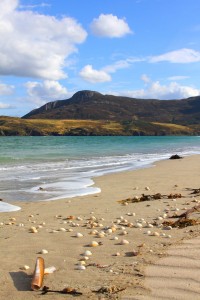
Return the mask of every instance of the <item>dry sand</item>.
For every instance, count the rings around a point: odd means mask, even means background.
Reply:
[[[95,184],[102,189],[100,194],[48,202],[27,203],[19,202],[13,204],[21,206],[21,211],[0,214],[1,251],[0,262],[1,267],[0,278],[0,299],[4,300],[61,299],[73,299],[72,295],[64,295],[56,293],[41,295],[41,291],[31,291],[30,287],[36,259],[39,255],[44,258],[46,267],[55,266],[56,270],[53,274],[45,275],[43,284],[54,290],[61,290],[66,287],[71,287],[84,294],[79,299],[200,299],[199,277],[200,253],[199,225],[187,227],[182,229],[176,228],[168,230],[159,226],[164,220],[157,218],[169,211],[168,216],[182,213],[186,210],[198,204],[198,194],[194,198],[186,188],[200,188],[199,175],[200,156],[193,156],[177,160],[169,160],[158,163],[153,167],[135,171],[118,173],[95,178]],[[136,196],[140,197],[143,193],[151,195],[158,193],[165,195],[181,193],[184,197],[171,199],[166,198],[123,205],[117,201]],[[86,262],[86,270],[77,270],[77,266],[83,258],[83,254],[87,249],[93,253]],[[95,230],[98,232],[105,231],[105,237],[99,237],[95,234]],[[89,247],[92,240],[101,244],[96,247]],[[30,227],[37,227],[38,233],[30,233]],[[38,254],[43,249],[49,250],[47,254]],[[130,244],[120,245],[123,239],[127,240]],[[153,228],[147,228],[147,223],[156,224]],[[118,228],[110,233],[113,224]],[[79,238],[75,236],[78,232],[84,235]],[[29,270],[23,270],[24,265],[30,266]],[[105,293],[94,293],[100,289]],[[198,219],[198,212],[193,216]],[[146,233],[151,230],[151,234]]]

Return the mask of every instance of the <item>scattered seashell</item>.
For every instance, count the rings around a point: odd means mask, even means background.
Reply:
[[[83,265],[77,265],[76,268],[76,270],[86,270],[86,267]]]
[[[33,218],[35,216],[33,215],[29,215],[29,218]]]
[[[161,235],[157,232],[154,232],[153,231],[152,236],[159,236]]]
[[[114,239],[112,240],[116,240],[120,239],[116,236],[112,238]]]
[[[168,226],[164,228],[167,230],[172,230],[172,226]]]
[[[149,223],[149,225],[148,223],[146,227],[149,228],[153,228],[154,227],[153,224]]]
[[[5,224],[2,222],[1,221],[0,226],[3,226]]]
[[[64,228],[59,228],[59,231],[66,232],[66,229]]]
[[[101,238],[105,237],[105,234],[102,232],[101,232],[97,234],[97,237]]]
[[[52,267],[45,268],[44,273],[45,274],[51,274],[56,271],[56,268],[54,266],[50,266]]]
[[[127,235],[128,233],[128,232],[124,230],[125,231],[122,231],[121,235]]]
[[[89,260],[89,257],[87,256],[83,256],[84,261],[85,260]]]
[[[138,228],[142,228],[144,226],[140,223],[136,223],[135,227]]]
[[[11,220],[9,221],[15,222],[16,220],[17,219],[13,217],[8,219]]]
[[[79,263],[79,265],[86,265],[86,262],[83,260],[82,259]]]
[[[117,252],[117,254],[116,252],[114,256],[120,256],[121,255],[120,252]]]
[[[84,252],[84,256],[91,256],[92,254],[92,252],[88,250],[87,250]]]
[[[92,241],[89,245],[90,247],[94,247],[99,246],[99,243],[95,241]]]
[[[73,232],[73,230],[74,229],[70,228],[69,227],[68,232]]]
[[[124,239],[119,243],[122,245],[130,244],[129,243],[129,241]]]
[[[39,231],[35,228],[37,227],[32,227],[28,230],[32,233],[37,233]]]
[[[137,186],[132,189],[134,190],[138,190],[139,188]]]
[[[151,189],[147,186],[146,185],[145,190],[149,191]]]
[[[163,217],[160,216],[156,219],[159,220],[163,220]]]
[[[43,254],[47,254],[48,252],[48,250],[44,249],[43,249],[38,253]]]
[[[167,235],[165,233],[161,233],[160,236],[165,237]]]
[[[19,269],[23,270],[27,270],[31,268],[27,265],[25,265]]]
[[[171,238],[173,236],[170,235],[166,235],[166,238]]]
[[[151,231],[147,231],[147,233],[146,231],[147,235],[151,235]]]
[[[78,234],[77,232],[75,236],[78,238],[84,237],[83,236],[83,234],[82,234],[78,232]]]
[[[111,234],[113,232],[111,228],[107,229],[106,233]]]

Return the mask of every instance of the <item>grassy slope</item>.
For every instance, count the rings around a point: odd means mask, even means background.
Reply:
[[[24,119],[8,117],[0,117],[0,136],[7,135],[15,135],[14,136],[18,135],[22,136],[37,135],[190,135],[194,134],[194,131],[192,127],[178,125],[174,124],[158,123],[149,123],[140,121],[124,122],[105,121],[77,120],[57,120],[35,119]],[[195,132],[197,135],[199,130],[199,129],[196,125]]]

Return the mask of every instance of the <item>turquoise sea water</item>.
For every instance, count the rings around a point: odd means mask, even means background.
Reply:
[[[0,196],[3,200],[11,203],[16,200],[23,201],[57,200],[57,199],[101,192],[98,187],[93,187],[93,182],[92,178],[103,174],[146,167],[151,165],[158,160],[168,159],[171,155],[176,154],[186,156],[200,153],[200,137],[165,137],[105,137],[0,137]],[[0,211],[6,210],[1,203],[0,202]]]

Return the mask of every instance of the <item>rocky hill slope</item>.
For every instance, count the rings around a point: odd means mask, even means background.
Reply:
[[[76,93],[69,99],[50,102],[37,109],[34,110],[22,117],[25,119],[65,119],[88,120],[105,120],[121,122],[128,122],[137,121],[150,122],[169,123],[183,125],[200,124],[200,96],[179,100],[138,99],[119,96],[103,95],[97,92],[84,90],[86,91],[80,91]]]

